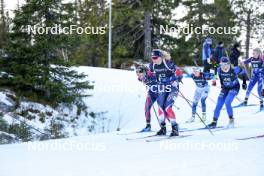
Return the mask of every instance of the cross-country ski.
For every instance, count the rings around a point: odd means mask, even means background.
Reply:
[[[163,136],[158,138],[154,138],[146,139],[146,142],[155,142],[167,140],[177,139],[184,138],[191,136],[193,135],[180,135],[178,136]]]
[[[236,140],[248,140],[253,139],[264,138],[264,135],[257,135],[255,136],[247,137],[243,138],[239,138]]]

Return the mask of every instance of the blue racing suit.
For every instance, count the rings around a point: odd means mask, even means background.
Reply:
[[[194,81],[196,85],[196,88],[193,100],[192,109],[192,114],[195,114],[196,112],[197,107],[199,100],[201,100],[202,110],[202,112],[206,112],[206,100],[208,96],[210,89],[209,85],[207,80],[213,79],[214,77],[214,75],[210,73],[206,72],[204,74],[202,71],[198,77],[193,74],[191,74],[191,76]]]
[[[258,85],[257,89],[260,101],[263,101],[262,90],[263,86],[264,74],[264,61],[260,58],[256,58],[252,57],[244,61],[244,64],[248,64],[251,63],[252,69],[252,78],[251,76],[250,81],[247,89],[245,98],[248,98],[250,94],[256,83],[258,83]]]
[[[221,85],[222,88],[219,96],[218,97],[217,103],[214,112],[214,121],[217,121],[220,115],[221,110],[224,104],[225,104],[226,108],[229,118],[233,118],[233,109],[231,105],[234,99],[239,92],[240,88],[240,84],[238,78],[238,74],[239,74],[243,75],[243,79],[244,83],[246,80],[246,76],[247,74],[245,70],[239,67],[229,68],[231,69],[227,72],[223,72],[219,66],[218,68],[218,74],[220,79]]]

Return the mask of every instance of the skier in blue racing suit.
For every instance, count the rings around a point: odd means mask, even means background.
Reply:
[[[214,78],[214,74],[206,72],[202,72],[200,68],[199,67],[195,67],[194,69],[193,67],[193,73],[190,75],[196,85],[196,88],[193,100],[192,107],[192,117],[185,122],[188,123],[194,122],[196,113],[197,106],[199,101],[201,101],[202,109],[202,120],[205,121],[206,121],[206,100],[208,96],[210,89],[210,87],[207,81]]]
[[[263,89],[264,71],[264,61],[262,57],[262,53],[260,49],[258,48],[257,48],[253,50],[253,57],[251,57],[243,62],[243,64],[251,64],[252,68],[252,75],[247,89],[245,98],[244,103],[245,107],[247,105],[248,99],[250,95],[252,90],[257,82],[258,84],[258,85],[257,89],[259,97],[260,105],[260,109],[263,109]]]
[[[228,128],[232,128],[234,125],[233,109],[231,105],[234,99],[237,95],[239,92],[240,88],[240,84],[238,78],[238,74],[241,74],[243,77],[243,81],[242,88],[245,90],[247,87],[246,81],[247,75],[246,70],[239,67],[232,67],[230,61],[228,57],[222,57],[220,63],[220,67],[218,67],[218,74],[220,79],[221,85],[221,91],[219,96],[218,97],[217,103],[214,112],[213,122],[208,125],[209,128],[216,128],[218,119],[220,115],[221,110],[224,104],[225,104],[227,112],[229,117],[229,121]]]

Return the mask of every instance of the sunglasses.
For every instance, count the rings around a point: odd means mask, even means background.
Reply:
[[[160,57],[157,56],[152,56],[152,60],[156,60]]]
[[[143,70],[141,69],[136,69],[136,73],[143,73]]]
[[[228,63],[220,63],[220,67],[222,67],[230,64]]]

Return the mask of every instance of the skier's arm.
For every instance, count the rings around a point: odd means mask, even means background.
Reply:
[[[223,86],[223,80],[221,79],[220,72],[220,67],[218,67],[217,70],[217,74],[218,74],[220,79],[221,87]]]
[[[152,72],[151,72],[150,68],[152,67],[148,66],[147,66],[141,65],[144,66],[144,71],[141,73],[137,73],[138,79],[138,81],[143,82],[141,83],[147,84],[152,81],[155,81],[156,79],[155,74]]]
[[[214,79],[215,77],[213,76],[216,76],[212,73],[206,72],[203,73],[205,79],[208,80]]]
[[[247,72],[245,68],[238,66],[234,67],[234,69],[235,73],[240,75],[243,76],[247,76]]]
[[[177,68],[175,72],[176,78],[178,82],[181,82],[183,77],[183,73],[181,69],[178,67]]]
[[[241,75],[242,77],[243,82],[242,85],[243,89],[246,89],[247,87],[246,81],[248,77],[247,74],[248,76],[246,69],[244,68],[242,68],[238,66],[236,67],[234,67],[234,69],[235,73]]]
[[[157,80],[157,78],[153,68],[153,63],[150,63],[147,67],[147,72],[146,72],[148,77],[149,77],[154,80]]]
[[[249,58],[247,59],[243,61],[242,60],[242,64],[247,65],[250,63],[251,63],[251,58]]]
[[[171,82],[176,81],[181,82],[181,81],[183,77],[183,73],[181,69],[179,68],[181,67],[177,67],[172,61],[170,65],[169,64],[170,69],[175,73],[170,77],[170,80]]]
[[[181,82],[181,81],[183,77],[183,73],[180,68],[176,66],[173,62],[168,62],[167,64],[169,68],[174,74],[172,74],[172,76],[168,78],[166,79],[168,79],[167,82],[171,82],[169,83],[176,81]]]

